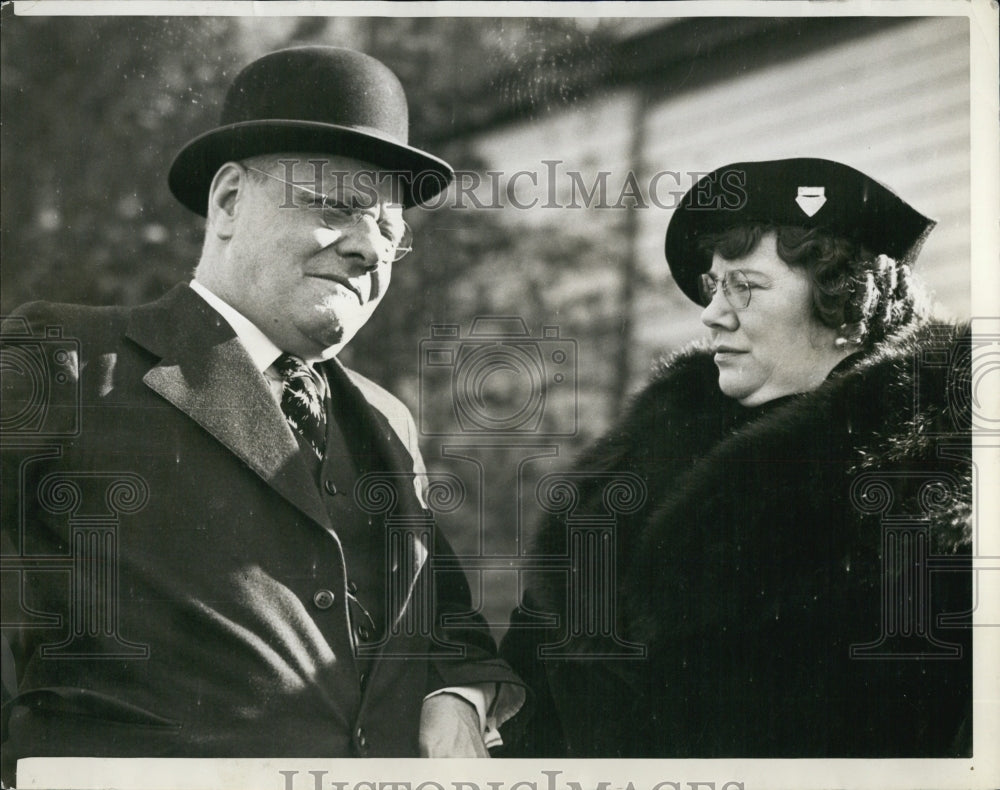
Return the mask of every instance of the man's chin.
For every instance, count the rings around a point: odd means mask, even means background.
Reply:
[[[334,321],[327,320],[320,326],[309,327],[303,334],[319,349],[326,349],[336,346],[343,346],[350,338],[342,322],[338,320]]]
[[[320,311],[321,320],[315,325],[307,335],[322,348],[326,350],[334,349],[339,350],[349,343],[360,329],[366,324],[372,313],[372,305],[364,307],[352,306],[347,310],[343,304],[337,304],[336,310],[324,309]],[[323,306],[329,308],[329,302]],[[331,356],[329,352],[324,356]]]

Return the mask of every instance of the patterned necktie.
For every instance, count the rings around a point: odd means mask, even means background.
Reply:
[[[310,367],[302,358],[288,354],[283,354],[275,361],[274,366],[284,379],[280,406],[292,430],[306,441],[318,458],[322,459],[325,451],[326,437],[326,415],[322,399]]]

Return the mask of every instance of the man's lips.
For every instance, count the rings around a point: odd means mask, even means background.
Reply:
[[[354,293],[360,304],[364,304],[363,298],[359,290],[346,278],[338,275],[332,274],[313,273],[308,276],[339,284]]]

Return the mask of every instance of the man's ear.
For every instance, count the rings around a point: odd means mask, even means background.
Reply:
[[[246,171],[235,162],[227,162],[220,167],[213,178],[208,194],[207,223],[208,230],[219,238],[228,239],[233,235],[234,225],[243,191],[247,185],[248,177]]]

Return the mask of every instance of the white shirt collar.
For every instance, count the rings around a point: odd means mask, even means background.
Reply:
[[[263,373],[276,361],[283,351],[277,346],[250,320],[195,279],[190,282],[190,288],[199,295],[229,323],[250,356],[256,368]],[[307,362],[312,365],[323,360],[323,356],[305,358]]]

